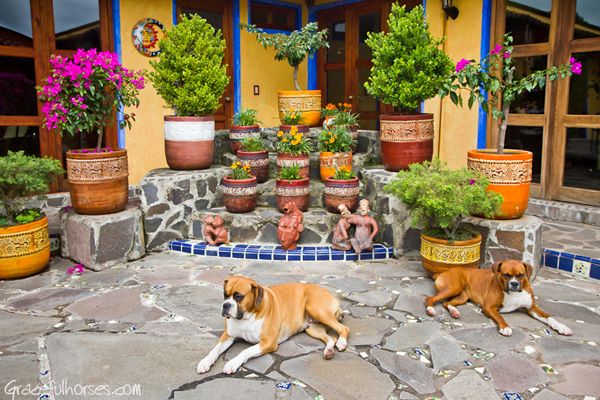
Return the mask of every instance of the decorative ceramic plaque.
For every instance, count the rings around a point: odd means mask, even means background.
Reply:
[[[137,22],[132,31],[132,41],[135,48],[142,54],[149,57],[153,57],[159,54],[161,51],[158,46],[158,42],[164,37],[164,26],[155,19],[147,18]]]

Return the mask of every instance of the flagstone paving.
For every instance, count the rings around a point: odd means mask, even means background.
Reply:
[[[512,337],[503,337],[475,303],[459,306],[461,317],[454,320],[440,303],[435,305],[437,316],[431,317],[425,311],[424,298],[434,293],[433,282],[426,276],[418,260],[408,258],[370,262],[269,262],[212,258],[164,251],[99,272],[68,273],[74,263],[57,257],[43,273],[26,279],[0,282],[0,392],[12,380],[13,387],[55,382],[53,393],[46,389],[47,399],[91,399],[77,390],[96,388],[104,399],[277,399],[306,400],[320,397],[326,400],[366,399],[370,400],[409,399],[467,400],[520,399],[529,400],[579,400],[600,397],[600,282],[543,267],[532,286],[541,306],[575,332],[571,337],[562,336],[521,311],[503,315],[514,330]],[[197,375],[196,364],[213,348],[225,327],[221,314],[223,280],[232,275],[248,276],[265,285],[302,281],[321,285],[338,297],[344,311],[344,323],[351,328],[348,349],[329,360],[323,358],[324,343],[301,332],[280,345],[275,352],[250,360],[233,376],[221,373],[226,362],[251,345],[238,341],[221,356],[207,374]]]

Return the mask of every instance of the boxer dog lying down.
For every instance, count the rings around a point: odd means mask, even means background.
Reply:
[[[330,359],[334,352],[334,344],[340,352],[346,349],[349,329],[338,321],[343,315],[338,299],[327,290],[317,285],[300,283],[291,283],[265,287],[251,279],[236,276],[225,279],[223,287],[225,301],[222,308],[222,315],[227,318],[225,322],[225,330],[218,343],[198,365],[197,372],[204,373],[208,371],[221,353],[227,350],[233,343],[235,338],[240,338],[254,344],[226,363],[223,372],[229,374],[236,372],[240,366],[250,359],[276,350],[279,344],[295,334],[304,331],[311,336],[325,342],[324,358]],[[326,325],[334,329],[339,335],[337,341],[326,333]]]
[[[451,299],[443,304],[454,318],[458,318],[461,314],[454,306],[463,304],[470,300],[478,304],[485,315],[496,322],[500,333],[505,336],[512,336],[512,330],[500,313],[507,313],[520,308],[525,308],[528,314],[534,318],[546,324],[563,335],[571,335],[572,331],[568,327],[549,316],[535,304],[533,293],[528,279],[533,272],[533,267],[529,264],[514,260],[494,263],[491,269],[477,269],[461,267],[454,267],[444,272],[434,276],[437,294],[426,298],[427,312],[430,316],[435,316],[435,310],[433,305],[440,300]]]

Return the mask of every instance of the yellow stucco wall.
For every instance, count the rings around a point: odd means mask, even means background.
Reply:
[[[173,114],[172,110],[163,107],[164,103],[162,99],[156,92],[151,83],[147,82],[145,89],[141,91],[139,108],[133,111],[136,115],[136,122],[134,122],[131,130],[125,132],[125,141],[129,162],[129,185],[139,184],[140,179],[153,169],[167,167],[164,149],[163,122],[163,115]],[[122,62],[125,67],[137,70],[142,69],[153,70],[149,63],[149,59],[158,59],[144,56],[137,51],[133,45],[131,38],[131,31],[137,22],[145,18],[153,18],[162,23],[166,29],[171,29],[173,18],[173,0],[154,0],[150,2],[135,0],[120,0],[120,16],[122,55]]]

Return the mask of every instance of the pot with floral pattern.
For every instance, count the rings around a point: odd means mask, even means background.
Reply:
[[[236,213],[244,213],[253,211],[256,207],[257,201],[257,177],[250,175],[250,166],[243,166],[239,161],[231,165],[232,170],[232,174],[223,178],[223,191],[225,207],[229,212]]]
[[[237,157],[241,165],[250,167],[250,174],[257,178],[257,183],[262,183],[268,180],[269,176],[269,154],[268,150],[251,152],[240,149],[237,153]]]
[[[324,193],[325,205],[329,212],[340,214],[339,205],[341,204],[345,204],[349,211],[352,212],[356,211],[358,206],[360,190],[358,176],[350,179],[335,179],[335,176],[334,176],[325,178],[325,189]]]
[[[297,166],[301,167],[299,175],[309,177],[309,171],[310,159],[309,157],[312,146],[307,136],[310,128],[306,125],[280,125],[280,130],[277,135],[280,139],[277,145],[277,172],[281,173],[283,167]]]
[[[276,201],[277,207],[280,212],[284,212],[284,206],[288,203],[293,202],[299,210],[306,212],[308,209],[310,198],[310,191],[309,178],[305,176],[304,178],[293,180],[278,178],[276,180]]]
[[[381,152],[382,163],[386,170],[397,172],[401,170],[406,170],[410,164],[423,162],[424,161],[432,161],[434,132],[433,125],[433,114],[418,114],[414,115],[380,115],[380,130]]]

